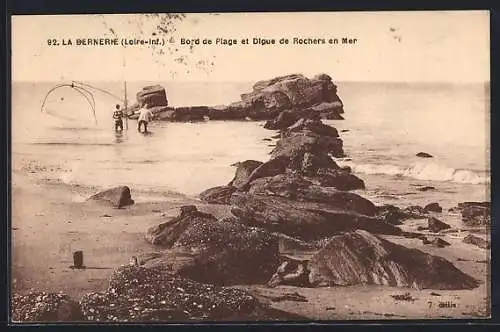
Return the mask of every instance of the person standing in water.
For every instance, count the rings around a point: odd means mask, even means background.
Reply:
[[[150,121],[151,121],[153,115],[151,111],[149,109],[149,104],[145,103],[143,107],[139,110],[138,125],[138,131],[141,132],[141,125],[144,125],[144,133],[148,132],[147,126]]]
[[[124,115],[122,110],[120,109],[120,105],[116,104],[116,109],[113,114],[113,118],[115,121],[115,131],[118,132],[122,132],[123,130],[123,119]]]

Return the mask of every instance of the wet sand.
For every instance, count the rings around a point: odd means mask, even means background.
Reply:
[[[196,204],[200,211],[211,213],[218,217],[228,214],[227,207],[206,204],[192,198],[166,195],[162,201],[142,199],[134,205],[123,209],[115,209],[95,203],[84,202],[81,198],[90,196],[95,190],[52,182],[28,174],[14,173],[12,187],[12,291],[22,293],[34,288],[38,290],[66,292],[77,301],[85,292],[104,290],[113,268],[128,263],[132,255],[159,250],[145,241],[144,234],[147,228],[177,215],[181,205]],[[362,286],[319,288],[300,288],[288,286],[269,288],[262,285],[245,285],[236,287],[246,289],[275,308],[305,316],[311,319],[366,319],[489,318],[489,251],[465,244],[451,234],[446,234],[443,239],[453,244],[445,249],[423,245],[420,240],[386,236],[388,240],[446,258],[457,267],[480,281],[480,286],[472,290],[449,291],[408,289],[380,286]],[[85,270],[72,270],[72,253],[77,250],[83,250]],[[400,295],[409,292],[413,301],[396,300],[391,295]],[[288,294],[294,295],[288,300],[279,299]],[[424,225],[424,219],[411,226]],[[135,191],[131,187],[133,199]]]

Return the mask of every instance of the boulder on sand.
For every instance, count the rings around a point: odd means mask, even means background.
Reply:
[[[153,86],[147,86],[137,93],[136,97],[139,105],[144,105],[144,103],[148,103],[152,106],[168,106],[168,102],[165,89],[159,85],[155,85]]]
[[[181,275],[198,281],[219,284],[259,283],[266,282],[274,272],[279,260],[279,240],[277,236],[261,229],[246,226],[240,223],[220,221],[211,215],[200,212],[193,206],[186,206],[180,215],[169,222],[161,224],[148,230],[146,238],[154,244],[159,244],[177,249],[176,254],[166,251],[162,257],[152,257],[158,265],[175,263],[178,265],[177,272]],[[180,250],[185,249],[188,254],[179,254]],[[178,257],[183,257],[180,261]]]
[[[489,241],[487,241],[479,237],[469,234],[463,240],[463,242],[467,244],[471,244],[476,246],[480,248],[486,249],[490,249],[490,245]]]
[[[121,208],[129,205],[133,205],[134,201],[131,197],[130,187],[125,186],[117,187],[106,190],[98,193],[88,198],[88,201],[97,201],[112,205],[115,208]]]
[[[416,154],[417,157],[424,158],[433,158],[433,156],[425,152],[420,152]]]
[[[475,279],[459,270],[450,262],[441,257],[430,255],[416,249],[410,249],[393,243],[362,230],[334,236],[326,246],[311,258],[309,265],[311,283],[316,286],[344,286],[360,284],[375,284],[409,288],[426,289],[446,289],[450,290],[469,289],[477,287],[478,283]]]
[[[381,221],[375,218],[360,214],[354,211],[342,208],[333,208],[327,204],[312,202],[302,202],[286,198],[274,196],[257,195],[240,192],[236,192],[231,196],[232,213],[240,219],[242,223],[252,226],[262,227],[272,232],[278,232],[304,240],[316,240],[342,232],[358,229],[362,229],[381,234],[401,234],[401,229]]]
[[[441,213],[442,211],[442,207],[437,203],[431,203],[427,205],[422,209],[426,212],[434,212]]]
[[[429,231],[436,233],[440,232],[442,230],[451,228],[450,225],[447,224],[441,221],[434,217],[430,217],[428,220],[428,227]]]
[[[470,227],[483,226],[487,226],[491,224],[491,204],[489,203],[487,204],[482,203],[478,204],[474,204],[462,205],[461,213],[462,215],[462,220],[466,225]]]
[[[103,292],[92,292],[84,295],[80,301],[86,320],[102,322],[139,322],[166,321],[175,322],[198,321],[240,321],[301,319],[302,317],[273,309],[262,303],[245,291],[232,288],[227,288],[209,284],[203,284],[175,275],[170,271],[160,266],[148,268],[133,266],[126,266],[116,270],[111,277],[108,288]]]

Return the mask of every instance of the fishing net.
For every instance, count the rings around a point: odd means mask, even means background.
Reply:
[[[124,101],[123,99],[106,90],[81,82],[72,81],[74,82],[59,84],[54,86],[47,92],[41,106],[41,112],[52,117],[71,122],[75,122],[85,126],[93,125],[97,126],[104,118],[109,117],[114,108],[115,104],[123,105]],[[99,110],[101,114],[99,118]]]

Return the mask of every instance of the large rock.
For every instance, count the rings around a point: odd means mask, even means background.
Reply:
[[[437,233],[441,231],[442,230],[451,228],[451,226],[441,221],[434,217],[430,217],[428,220],[428,227],[431,232]]]
[[[432,212],[441,213],[442,211],[442,207],[438,204],[440,203],[431,203],[427,205],[422,209],[426,212]]]
[[[197,281],[228,285],[266,282],[274,272],[279,260],[279,237],[262,229],[246,226],[240,223],[219,221],[211,215],[200,212],[191,206],[184,208],[180,216],[167,223],[162,224],[149,230],[146,238],[154,244],[159,244],[179,250],[174,254],[166,252],[160,257],[152,257],[159,264],[172,264],[177,266],[176,270],[179,274]],[[187,250],[187,254],[178,254],[183,250]]]
[[[232,186],[217,186],[219,187],[214,187],[206,190],[199,194],[200,199],[209,203],[214,204],[229,204],[231,195],[238,189]]]
[[[237,167],[235,174],[235,176],[228,185],[233,187],[240,188],[247,183],[249,178],[253,171],[263,164],[262,162],[253,160],[247,160],[242,162],[238,162],[232,165]]]
[[[318,135],[336,138],[340,137],[336,128],[325,124],[319,119],[314,119],[302,118],[297,120],[293,125],[289,126],[287,130],[285,135],[289,135],[292,133],[301,131],[306,130],[310,131]]]
[[[452,263],[440,257],[430,255],[416,249],[410,249],[393,243],[362,230],[336,236],[331,239],[328,245],[311,258],[309,265],[310,272],[310,282],[317,286],[346,286],[360,284],[375,284],[407,288],[428,289],[446,289],[450,290],[465,289],[471,289],[478,286],[478,282],[470,276],[457,269]]]
[[[300,119],[300,115],[298,113],[291,110],[287,110],[280,112],[279,115],[274,118],[267,121],[264,126],[265,129],[276,130],[284,130],[290,126]]]
[[[329,153],[334,157],[342,157],[344,156],[342,140],[338,136],[328,135],[328,136],[323,133],[318,134],[306,127],[304,130],[293,132],[278,141],[276,146],[271,153],[271,157],[274,158],[286,156],[291,159],[306,152],[321,153]]]
[[[480,248],[486,249],[490,249],[491,246],[489,241],[487,241],[482,238],[469,234],[463,240],[464,243],[474,245]]]
[[[254,84],[253,92],[241,95],[242,100],[248,100],[255,101],[262,100],[265,104],[269,104],[278,109],[284,109],[289,107],[306,106],[310,106],[324,102],[331,102],[340,101],[337,95],[337,87],[333,83],[330,76],[323,74],[318,75],[312,79],[308,79],[304,75],[296,74],[291,74],[264,81],[260,81]]]
[[[129,205],[133,205],[134,201],[131,197],[130,187],[125,186],[117,187],[106,190],[98,193],[90,197],[88,200],[92,201],[96,201],[103,202],[107,204],[111,205],[115,208],[121,208]]]
[[[153,86],[147,86],[137,93],[136,98],[137,96],[137,101],[139,105],[144,105],[144,103],[148,103],[152,106],[168,106],[168,102],[165,89],[159,85],[155,85]]]
[[[52,293],[31,291],[26,294],[13,294],[12,299],[12,320],[15,322],[51,322],[55,323],[60,322],[75,322],[83,320],[82,312],[79,305],[75,302],[67,295],[63,293]]]
[[[197,321],[235,321],[295,319],[300,319],[300,317],[269,308],[245,291],[232,288],[227,288],[209,284],[203,284],[176,275],[164,268],[159,266],[149,268],[133,266],[126,266],[115,271],[111,277],[107,290],[103,292],[92,292],[84,295],[80,302],[86,320],[98,322],[141,322],[164,321],[176,322]]]
[[[149,242],[155,245],[159,245],[169,247],[173,246],[181,235],[189,226],[193,222],[208,223],[218,221],[215,217],[209,214],[203,213],[197,210],[196,206],[183,206],[181,209],[181,214],[173,219],[150,228],[146,231],[145,239]]]
[[[234,284],[260,284],[267,281],[274,272],[279,261],[279,242],[278,237],[262,229],[247,226],[237,223],[216,221],[211,223],[192,223],[180,237],[174,246],[189,249],[195,252],[196,264],[190,268],[184,270],[184,274],[194,280],[211,283],[227,285]]]
[[[234,206],[231,212],[245,224],[264,228],[270,231],[283,233],[304,240],[316,240],[346,231],[362,229],[381,234],[401,234],[401,229],[381,221],[375,218],[360,214],[354,211],[343,208],[334,208],[328,204],[311,202],[303,202],[281,197],[248,194],[236,191],[231,198],[231,202]]]
[[[356,194],[338,190],[332,187],[325,187],[314,184],[313,182],[297,175],[288,174],[280,174],[273,177],[266,177],[257,179],[252,182],[248,191],[250,194],[279,196],[299,201],[307,201],[323,203],[333,208],[339,208],[354,211],[369,216],[374,216],[378,210],[372,202]]]
[[[485,203],[473,204],[465,204],[459,207],[461,208],[462,220],[466,225],[470,227],[483,226],[487,226],[491,224],[491,207],[490,203]]]

